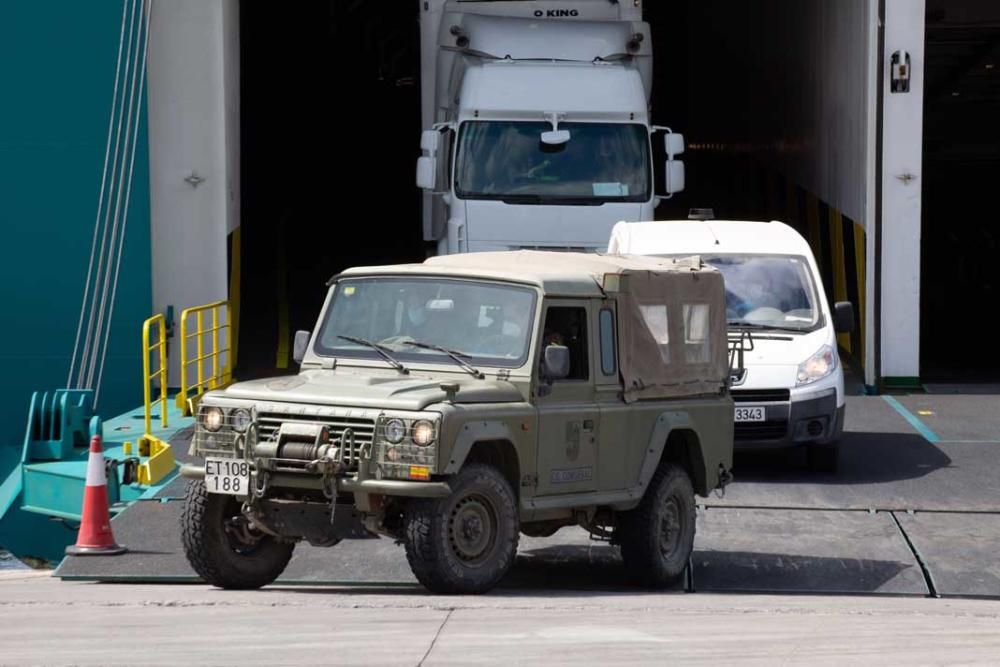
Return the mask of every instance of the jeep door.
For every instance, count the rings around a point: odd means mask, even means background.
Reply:
[[[623,398],[617,358],[617,321],[614,301],[598,301],[594,303],[593,312],[595,337],[593,347],[595,351],[595,395],[600,414],[601,430],[599,434],[597,488],[603,492],[623,489],[635,484],[635,475],[628,476],[627,471],[635,469],[635,447],[630,447],[630,437],[639,431],[634,423],[641,407],[627,405]]]
[[[537,451],[538,495],[550,495],[590,491],[596,489],[597,445],[599,436],[600,418],[594,392],[593,365],[590,342],[593,338],[590,302],[579,298],[546,301],[536,375],[534,399],[538,409],[539,434]],[[547,343],[563,344],[570,349],[570,370],[567,378],[550,380],[541,377],[541,363]]]

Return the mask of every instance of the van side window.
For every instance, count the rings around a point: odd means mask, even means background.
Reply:
[[[579,307],[558,307],[554,306],[547,309],[543,334],[543,345],[556,344],[568,347],[570,354],[570,371],[565,380],[589,380],[589,372],[587,330],[587,312],[585,308]]]
[[[601,370],[605,376],[615,375],[617,369],[615,353],[616,348],[615,333],[614,312],[610,309],[605,308],[600,311],[599,316],[600,340]]]

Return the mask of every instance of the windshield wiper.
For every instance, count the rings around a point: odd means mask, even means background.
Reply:
[[[794,327],[737,321],[729,320],[727,323],[729,327],[740,329],[769,330],[784,331],[798,333],[804,333],[806,329]]]
[[[409,369],[396,359],[389,354],[384,346],[366,339],[358,337],[342,335],[338,335],[337,338],[342,339],[357,344],[369,347],[377,352],[388,362],[402,374],[409,374]]]
[[[610,201],[623,201],[617,198],[612,199],[600,197],[580,197],[537,195],[524,195],[511,194],[507,195],[501,195],[497,197],[507,204],[563,205],[599,206]]]
[[[444,353],[457,363],[458,365],[478,379],[484,379],[486,375],[462,359],[471,356],[463,352],[449,349],[441,346],[414,340],[409,341],[404,341],[403,344],[419,348],[432,350]]]

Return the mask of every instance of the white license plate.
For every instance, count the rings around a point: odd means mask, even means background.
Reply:
[[[220,458],[206,458],[205,463],[206,474],[205,479],[206,490],[211,493],[245,496],[249,494],[250,472],[249,463],[238,459]]]
[[[766,414],[765,407],[761,406],[749,406],[745,407],[735,407],[735,422],[762,422],[766,420]]]

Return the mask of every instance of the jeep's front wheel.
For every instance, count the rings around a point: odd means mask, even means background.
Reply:
[[[677,582],[683,574],[692,552],[695,533],[696,511],[693,487],[688,475],[680,466],[665,464],[659,467],[638,507],[619,516],[617,535],[625,567],[638,578],[641,584],[654,588],[661,588]]]
[[[209,584],[226,589],[256,589],[273,582],[285,569],[293,553],[295,543],[280,541],[254,528],[241,513],[241,501],[234,496],[208,493],[202,480],[194,480],[189,484],[181,517],[182,539],[185,554],[194,571]]]
[[[486,592],[495,586],[509,570],[515,559],[519,534],[519,526],[515,495],[509,483],[495,468],[480,464],[470,464],[451,480],[452,493],[443,499],[415,499],[408,504],[405,514],[405,550],[412,572],[423,585],[432,592],[449,594]]]

